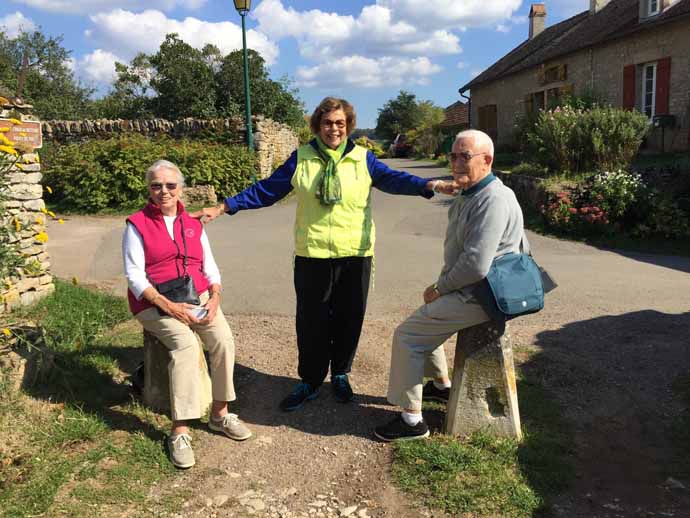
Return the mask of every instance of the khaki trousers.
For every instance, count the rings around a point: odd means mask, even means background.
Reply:
[[[465,302],[456,291],[442,296],[431,303],[423,305],[397,327],[393,338],[391,362],[387,398],[390,403],[409,410],[421,411],[423,382],[424,376],[436,378],[448,377],[448,368],[443,343],[460,330],[480,324],[489,320],[489,316],[473,298]]]
[[[146,330],[155,336],[169,351],[170,360],[168,370],[170,383],[171,415],[173,420],[184,420],[200,418],[199,399],[199,354],[195,332],[199,335],[210,358],[210,376],[212,384],[212,399],[218,401],[232,401],[236,399],[233,380],[235,348],[233,334],[219,306],[214,320],[207,325],[195,325],[189,326],[170,316],[161,316],[156,308],[150,308],[137,314],[136,318]],[[200,297],[202,305],[208,300],[208,293],[204,292]]]

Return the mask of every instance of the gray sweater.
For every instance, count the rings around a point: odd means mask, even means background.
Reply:
[[[457,290],[464,301],[472,297],[472,285],[486,277],[494,258],[510,252],[519,252],[521,240],[524,234],[522,211],[513,191],[497,178],[485,185],[478,185],[478,190],[469,189],[469,193],[458,195],[450,207],[448,214],[449,218],[444,247],[444,266],[437,282],[439,292],[443,295]],[[524,250],[530,249],[525,237]]]

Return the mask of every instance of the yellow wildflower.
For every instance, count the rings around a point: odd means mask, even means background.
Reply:
[[[0,133],[0,143],[4,144],[2,145],[13,146],[13,142],[8,139],[3,133]]]
[[[14,218],[14,223],[16,232],[19,232],[21,229],[21,223],[18,218]]]
[[[19,132],[19,136],[25,137],[27,135],[26,132]]]
[[[72,284],[76,286],[79,283],[77,277],[75,276],[73,277],[72,278]]]
[[[11,332],[9,328],[4,328],[3,327],[2,332],[5,336],[10,337],[12,333]]]
[[[49,210],[48,212],[47,210],[47,214],[51,216],[52,218],[56,218],[56,217],[55,213]]]
[[[7,105],[9,104],[9,100],[7,98],[0,96],[0,105]]]
[[[49,186],[45,186],[46,190],[51,194],[53,193],[53,191],[51,187]]]
[[[0,129],[0,133],[9,132],[10,128],[8,127],[1,127]]]
[[[18,155],[18,153],[14,148],[9,145],[0,145],[0,151],[9,154],[14,155]]]
[[[39,233],[35,235],[34,239],[39,242],[44,243],[46,243],[48,240],[48,234],[45,232],[39,232]]]
[[[43,218],[39,217],[37,219],[36,217],[36,222],[38,225],[42,225],[44,222]]]
[[[61,217],[59,220],[58,218],[58,223],[60,224],[64,224],[64,221]]]
[[[45,214],[48,214],[48,212],[46,208],[44,207],[43,207],[39,210]]]
[[[9,120],[12,124],[17,125],[23,124],[22,123],[22,121],[15,118],[10,118]]]

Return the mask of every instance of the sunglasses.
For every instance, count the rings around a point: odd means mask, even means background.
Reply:
[[[448,154],[448,158],[450,162],[454,162],[461,159],[464,161],[470,161],[473,157],[487,154],[486,152],[474,154],[470,152],[460,152],[458,153],[452,152]]]
[[[327,128],[333,126],[334,126],[339,129],[342,129],[346,127],[346,121],[340,120],[335,121],[329,120],[321,120],[321,125]]]
[[[156,191],[160,191],[165,185],[165,188],[169,191],[173,191],[177,189],[178,184],[176,183],[162,183],[154,182],[156,183],[151,183],[149,186],[151,190]]]

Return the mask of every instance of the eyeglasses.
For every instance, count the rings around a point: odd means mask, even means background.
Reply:
[[[176,183],[162,183],[154,182],[156,183],[151,183],[149,186],[151,190],[156,191],[160,191],[165,185],[165,188],[169,191],[173,191],[177,189],[178,184]]]
[[[344,129],[346,126],[346,121],[340,120],[334,121],[325,119],[321,121],[321,125],[327,128],[333,126],[334,126],[339,129]]]
[[[464,161],[470,161],[473,157],[483,155],[489,154],[485,152],[479,153],[474,154],[470,152],[460,152],[458,153],[452,152],[448,154],[448,158],[450,162],[454,162],[461,159]]]

